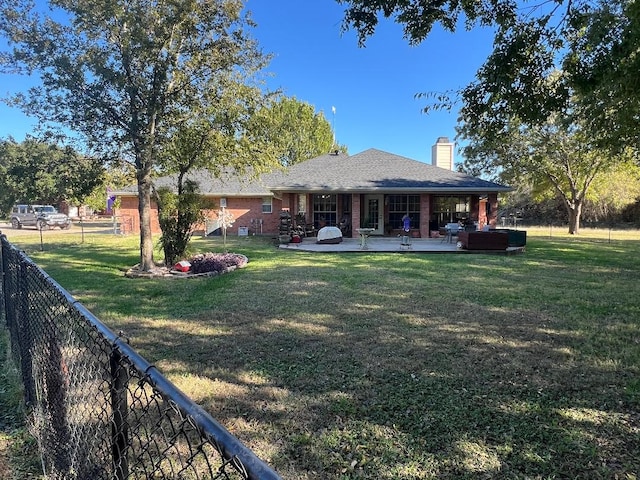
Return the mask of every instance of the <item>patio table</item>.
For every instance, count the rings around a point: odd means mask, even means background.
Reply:
[[[363,251],[364,250],[368,249],[367,240],[368,238],[375,229],[371,228],[359,228],[357,229],[356,229],[360,237],[360,247]]]

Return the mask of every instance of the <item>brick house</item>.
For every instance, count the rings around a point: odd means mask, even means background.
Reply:
[[[453,171],[453,157],[454,145],[442,136],[432,148],[432,165],[371,148],[355,155],[332,153],[299,163],[286,170],[265,174],[253,181],[227,175],[223,178],[213,178],[205,171],[195,172],[188,177],[199,182],[202,193],[212,200],[217,207],[232,214],[235,220],[227,234],[243,234],[274,235],[278,233],[281,209],[288,210],[294,218],[302,219],[318,228],[325,225],[341,226],[346,237],[357,236],[356,227],[374,228],[374,235],[396,235],[401,229],[403,216],[409,214],[413,236],[427,237],[447,223],[460,221],[480,227],[497,225],[498,194],[510,191],[509,187]],[[139,232],[136,187],[115,193],[121,201],[116,213],[128,231]],[[217,210],[206,212],[209,219],[204,227],[207,233],[218,229]],[[175,177],[169,176],[158,179],[155,186],[175,184]],[[153,218],[152,230],[159,232],[157,213]]]

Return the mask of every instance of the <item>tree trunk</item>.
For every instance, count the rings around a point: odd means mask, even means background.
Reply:
[[[147,272],[151,270],[155,267],[153,256],[153,245],[151,225],[151,180],[149,171],[140,171],[138,178],[138,194],[139,202],[138,207],[140,222],[140,263],[139,267],[141,271]]]
[[[569,221],[569,234],[574,235],[579,234],[579,227],[581,215],[582,206],[582,202],[576,202],[573,207],[568,207]]]

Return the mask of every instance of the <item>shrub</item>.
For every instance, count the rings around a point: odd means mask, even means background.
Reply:
[[[159,222],[162,232],[159,242],[164,251],[165,265],[171,266],[181,257],[185,256],[193,231],[193,226],[203,219],[202,210],[205,205],[203,196],[199,194],[198,183],[188,180],[178,188],[180,193],[176,194],[166,187],[158,188],[155,192],[155,197],[158,207]]]

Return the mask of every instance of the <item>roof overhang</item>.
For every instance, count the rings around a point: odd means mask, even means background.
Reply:
[[[410,194],[467,193],[475,194],[500,193],[505,193],[514,190],[510,187],[493,188],[475,187],[453,187],[431,188],[424,189],[407,187],[387,188],[373,189],[369,188],[355,189],[345,189],[325,187],[291,188],[280,187],[271,189],[273,192],[284,193],[330,193],[361,194],[369,194],[373,193],[384,194],[393,194],[397,193]]]
[[[268,197],[278,197],[280,194],[269,191],[267,192],[248,192],[236,193],[238,192],[230,193],[226,192],[210,193],[200,193],[205,197],[212,197],[216,198],[220,197],[235,198],[245,198]],[[111,194],[115,196],[122,197],[138,197],[138,192],[128,191],[112,191]]]

